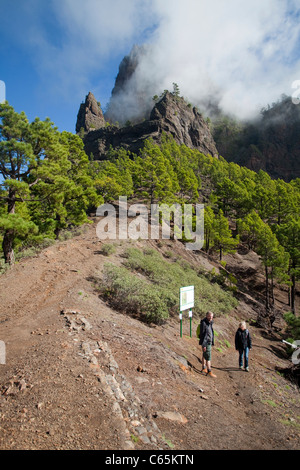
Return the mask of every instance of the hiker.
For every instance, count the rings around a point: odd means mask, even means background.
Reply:
[[[252,343],[251,338],[249,331],[246,327],[246,323],[247,322],[243,321],[239,323],[239,327],[236,332],[235,339],[235,347],[239,354],[239,368],[243,370],[243,361],[244,363],[244,367],[245,371],[249,372],[249,351],[252,347]]]
[[[205,318],[200,322],[200,334],[199,343],[202,347],[203,354],[202,361],[202,372],[211,377],[216,377],[216,375],[212,373],[211,368],[211,349],[214,344],[213,316],[212,312],[208,311]]]

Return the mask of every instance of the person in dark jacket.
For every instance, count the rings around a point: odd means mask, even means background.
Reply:
[[[216,375],[212,373],[211,368],[211,349],[214,344],[214,340],[213,317],[213,313],[209,311],[206,316],[202,321],[201,319],[200,328],[200,332],[199,343],[202,347],[203,354],[202,361],[202,372],[206,373],[209,377],[216,377]]]
[[[239,368],[243,370],[243,361],[244,363],[244,367],[247,372],[249,371],[249,351],[252,347],[252,343],[251,338],[249,331],[246,327],[246,322],[242,321],[244,322],[241,322],[235,336],[235,347],[236,349],[239,353]]]

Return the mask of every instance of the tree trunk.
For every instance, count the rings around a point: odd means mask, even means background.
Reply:
[[[291,279],[292,283],[291,288],[291,309],[293,314],[296,315],[295,305],[295,301],[296,285],[295,276],[296,275],[292,274]]]
[[[59,237],[59,235],[61,231],[60,222],[61,224],[61,218],[59,214],[56,214],[56,229],[55,227],[54,232],[56,239],[57,241]]]
[[[5,263],[7,263],[11,265],[14,264],[15,259],[14,255],[13,244],[15,236],[15,234],[14,230],[10,229],[5,232],[2,244],[3,254],[4,252]]]
[[[15,259],[14,254],[13,245],[15,236],[15,232],[13,229],[9,229],[5,231],[3,240],[2,244],[3,254],[4,252],[5,263],[7,263],[11,265],[14,264]],[[16,197],[16,193],[14,189],[10,188],[9,190],[8,197],[8,214],[14,214],[15,212]]]
[[[210,233],[207,229],[205,232],[205,251],[207,252],[209,251],[210,243]]]
[[[210,245],[210,239],[208,235],[206,238],[206,247],[205,248],[207,253],[209,251]]]
[[[270,296],[270,303],[273,309],[275,303],[274,292],[274,282],[273,267],[271,270],[271,279]]]

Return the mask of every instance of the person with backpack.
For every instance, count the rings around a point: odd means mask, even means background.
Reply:
[[[238,330],[236,331],[235,340],[235,347],[239,354],[239,368],[243,370],[243,362],[245,371],[249,372],[249,351],[252,347],[252,343],[251,338],[249,331],[246,327],[246,321],[240,322]]]
[[[211,372],[211,349],[214,344],[214,340],[213,317],[213,313],[209,311],[204,319],[200,323],[199,345],[201,345],[203,353],[202,362],[202,372],[211,377],[215,378],[217,376]]]

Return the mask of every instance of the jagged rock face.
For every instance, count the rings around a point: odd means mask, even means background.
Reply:
[[[160,125],[161,131],[172,135],[178,144],[183,144],[190,148],[198,150],[205,154],[209,154],[216,157],[218,154],[216,147],[208,126],[202,116],[195,107],[193,108],[185,102],[184,98],[176,97],[171,93],[167,92],[163,98],[154,107],[150,115],[150,121],[159,121]]]
[[[154,91],[151,95],[151,90],[154,84],[145,81],[145,78],[141,79],[139,72],[139,67],[148,53],[149,49],[147,46],[140,46],[134,45],[129,55],[124,57],[119,66],[119,70],[107,109],[105,113],[105,119],[112,123],[119,122],[122,126],[128,121],[134,123],[141,122],[144,118],[148,119],[153,105],[152,98]]]
[[[286,181],[300,177],[300,105],[293,104],[290,97],[283,97],[281,101],[262,111],[260,118],[253,122],[243,125],[239,131],[238,127],[231,132],[227,132],[225,127],[221,132],[214,133],[214,137],[219,153],[226,159],[247,167],[257,172],[261,169],[267,172],[271,177],[284,179]]]
[[[91,92],[89,92],[84,103],[81,104],[79,110],[77,117],[76,128],[76,133],[78,133],[83,129],[85,133],[90,131],[99,129],[105,127],[106,123],[100,106]]]
[[[128,83],[132,77],[137,67],[141,57],[143,53],[143,48],[139,46],[135,45],[132,49],[129,55],[125,56],[121,62],[119,67],[119,71],[115,81],[115,85],[112,91],[112,97],[117,96],[126,89]]]
[[[175,96],[168,91],[159,102],[154,107],[150,115],[150,119],[133,126],[124,127],[120,129],[112,126],[87,133],[84,138],[85,150],[88,155],[93,154],[95,159],[105,159],[106,154],[110,146],[114,148],[123,147],[131,152],[136,153],[143,147],[144,143],[147,138],[152,138],[154,142],[160,143],[162,134],[165,133],[173,136],[176,142],[198,150],[206,155],[219,156],[216,147],[207,124],[199,113],[195,108],[191,108],[183,99]]]
[[[262,153],[266,171],[272,176],[276,178],[282,178],[288,181],[294,178],[300,178],[300,106],[293,104],[289,97],[273,108],[266,112],[263,118],[263,126],[260,137],[260,148]]]

